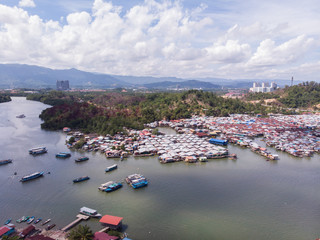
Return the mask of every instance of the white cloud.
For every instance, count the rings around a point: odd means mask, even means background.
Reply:
[[[320,70],[314,67],[303,66],[307,62],[311,66],[320,59],[319,47],[320,29],[313,27],[317,20],[311,19],[310,24],[312,31],[307,26],[307,15],[302,19],[299,27],[294,27],[296,22],[289,17],[286,22],[282,17],[275,16],[276,21],[267,16],[270,12],[265,2],[264,6],[266,13],[262,11],[259,5],[256,10],[261,14],[261,19],[256,19],[256,13],[246,4],[238,4],[239,12],[248,7],[246,17],[254,20],[247,23],[243,17],[233,13],[222,11],[217,14],[207,14],[211,7],[202,5],[194,9],[188,9],[181,5],[181,1],[163,1],[147,0],[126,10],[109,2],[102,0],[95,0],[90,11],[79,11],[73,12],[66,16],[59,16],[60,21],[45,20],[36,15],[31,15],[24,9],[17,7],[10,7],[0,4],[0,63],[17,63],[34,64],[56,68],[69,68],[73,67],[84,70],[114,74],[131,75],[175,76],[180,77],[203,77],[254,78],[260,76],[283,76],[291,71],[299,71],[298,65],[307,70],[309,75],[319,75]],[[306,12],[314,16],[312,10],[307,8]],[[285,16],[291,16],[292,12],[285,12]],[[265,16],[270,22],[263,21]],[[301,30],[303,25],[306,31]]]
[[[35,7],[36,6],[33,0],[21,0],[18,4],[19,7]]]

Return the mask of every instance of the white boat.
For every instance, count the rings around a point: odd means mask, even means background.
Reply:
[[[96,210],[85,207],[81,207],[83,208],[80,208],[80,213],[88,216],[98,218],[102,217],[103,216],[96,211]]]

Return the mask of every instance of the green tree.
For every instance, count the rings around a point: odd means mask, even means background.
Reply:
[[[94,235],[91,229],[87,225],[83,226],[84,225],[78,225],[75,229],[71,230],[71,231],[68,236],[68,239],[71,240],[92,240],[94,236]]]

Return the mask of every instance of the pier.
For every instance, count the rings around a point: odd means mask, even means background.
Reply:
[[[87,220],[91,217],[81,214],[79,214],[75,217],[77,217],[77,219],[69,224],[60,230],[64,231],[67,231],[76,225],[83,220]]]

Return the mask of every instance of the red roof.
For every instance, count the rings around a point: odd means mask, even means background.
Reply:
[[[94,235],[94,240],[118,240],[119,238],[120,237],[114,236],[112,236],[104,232],[96,232]]]
[[[107,224],[116,225],[117,225],[121,222],[123,218],[121,217],[114,216],[108,215],[104,215],[100,220],[99,222]]]
[[[34,236],[32,236],[25,239],[27,240],[55,240],[53,238],[42,235],[36,235]]]
[[[0,236],[1,236],[11,230],[8,226],[4,226],[0,227]]]

